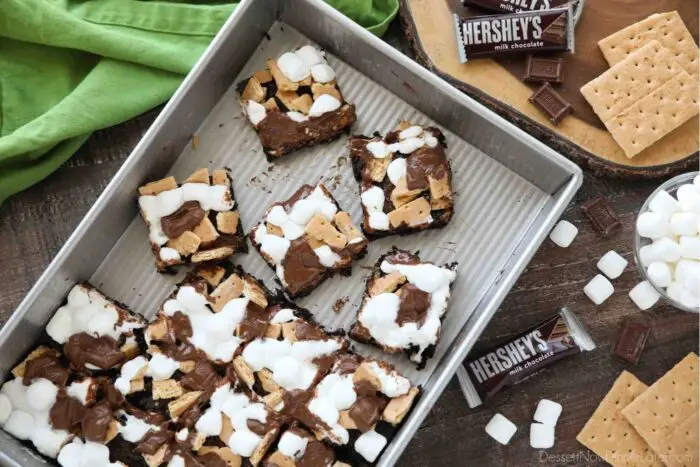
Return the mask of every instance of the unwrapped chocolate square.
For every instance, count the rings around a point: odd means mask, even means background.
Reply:
[[[337,83],[335,70],[328,64],[324,52],[310,45],[306,45],[294,51],[286,52],[276,59],[267,60],[265,69],[258,71],[238,85],[243,111],[257,132],[267,158],[271,161],[303,147],[334,140],[349,129],[356,119],[355,106],[345,101]]]

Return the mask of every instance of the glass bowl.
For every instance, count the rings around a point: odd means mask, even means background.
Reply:
[[[675,300],[668,296],[664,288],[659,287],[652,282],[648,277],[646,269],[642,264],[640,256],[640,250],[642,247],[653,243],[651,239],[639,236],[636,227],[636,219],[635,222],[634,234],[635,246],[634,255],[637,268],[641,276],[650,283],[663,299],[674,307],[682,311],[698,313],[700,309],[689,307]],[[700,173],[696,171],[682,174],[668,180],[657,188],[646,200],[641,209],[637,217],[641,214],[649,210],[649,205],[651,201],[660,191],[664,190],[675,197],[676,192],[680,186],[693,182],[693,179]]]

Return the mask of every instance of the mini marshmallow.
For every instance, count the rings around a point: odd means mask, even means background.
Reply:
[[[154,353],[150,360],[146,375],[151,377],[155,380],[168,380],[179,368],[179,362],[172,359],[161,353]]]
[[[659,287],[666,287],[670,285],[673,279],[672,275],[672,271],[666,262],[656,261],[650,264],[647,269],[647,275],[650,281]]]
[[[636,225],[637,231],[640,236],[655,239],[663,237],[668,233],[669,228],[668,223],[668,219],[664,214],[657,212],[644,212],[638,217]]]
[[[598,269],[611,279],[615,279],[622,274],[628,263],[624,258],[615,251],[611,250],[601,257],[597,264]]]
[[[36,378],[27,389],[27,401],[31,408],[39,412],[47,411],[52,407],[56,400],[58,389],[52,382],[44,378]]]
[[[678,200],[678,202],[682,210],[689,213],[695,213],[700,214],[700,194],[694,186],[690,184],[686,184],[679,187],[676,193]]]
[[[563,248],[568,248],[578,234],[578,229],[574,225],[567,221],[561,220],[555,227],[550,234],[549,237],[555,244]]]
[[[700,259],[700,236],[696,235],[692,236],[681,236],[679,240],[680,248],[680,257],[687,259]]]
[[[396,185],[401,177],[406,176],[407,170],[407,164],[405,158],[397,158],[392,161],[387,168],[387,175],[392,184]]]
[[[375,230],[389,230],[389,223],[388,214],[381,212],[370,212],[369,216],[368,223],[371,228]]]
[[[680,259],[676,264],[674,271],[674,279],[685,287],[685,283],[692,278],[696,276],[700,276],[700,262],[694,260],[688,259]]]
[[[663,237],[656,240],[652,245],[652,251],[655,257],[667,262],[674,262],[679,260],[681,256],[681,248],[678,243],[667,237]]]
[[[643,311],[650,308],[657,302],[660,297],[659,293],[654,288],[648,281],[643,281],[630,290],[629,295],[632,300],[639,309]]]
[[[364,458],[369,462],[374,462],[377,458],[387,443],[387,439],[382,435],[373,430],[364,433],[358,437],[354,444],[355,450]]]
[[[558,419],[562,411],[562,407],[559,403],[546,399],[539,400],[539,402],[534,415],[534,420],[548,426],[556,426]]]
[[[656,256],[654,255],[652,245],[650,244],[641,247],[639,251],[639,256],[642,266],[646,267],[653,262],[657,260]]]
[[[322,265],[326,267],[331,268],[337,263],[341,261],[341,257],[336,253],[327,245],[322,245],[322,246],[313,250],[316,255],[319,259],[319,261]]]
[[[530,444],[532,448],[539,449],[549,449],[554,445],[555,433],[555,427],[539,423],[532,423],[530,430]]]
[[[12,411],[12,405],[8,397],[4,394],[0,394],[0,426],[5,424],[9,418]]]
[[[599,273],[590,281],[586,285],[583,290],[585,295],[596,305],[600,305],[614,293],[614,288],[608,279]]]
[[[409,138],[389,145],[390,150],[395,152],[399,152],[402,154],[410,154],[421,147],[425,146],[425,141],[421,138]]]
[[[173,261],[180,261],[181,257],[178,251],[172,248],[166,247],[161,247],[159,252],[159,256],[161,260],[166,262]]]
[[[110,452],[108,447],[102,444],[90,441],[84,442],[78,438],[74,438],[72,442],[63,446],[57,458],[59,464],[63,467],[118,467],[124,464],[116,463],[111,463],[109,459]]]
[[[308,121],[310,119],[304,114],[299,112],[293,111],[289,111],[285,114],[292,120],[299,123]]]
[[[665,217],[669,217],[673,214],[681,211],[681,206],[677,200],[664,189],[656,194],[649,204],[649,210],[662,215]]]
[[[309,45],[305,45],[297,50],[295,53],[299,59],[303,62],[309,67],[311,67],[318,64],[325,63],[325,59],[321,51],[319,51],[316,47]]]
[[[329,65],[325,64],[318,64],[311,67],[311,73],[313,80],[319,83],[326,83],[330,82],[334,80],[336,76],[335,71]]]
[[[698,226],[699,216],[692,212],[682,212],[680,213],[676,213],[671,216],[670,221],[671,232],[676,235],[692,236],[698,234]]]
[[[675,301],[680,302],[681,297],[685,290],[683,285],[679,282],[673,281],[675,282],[670,283],[666,290],[668,297]]]
[[[517,430],[517,426],[500,413],[496,413],[491,419],[485,428],[487,434],[502,445],[507,445],[510,441]]]
[[[308,113],[309,117],[317,117],[325,113],[337,110],[341,106],[341,102],[334,97],[328,94],[323,94],[316,99],[313,103]]]
[[[266,116],[266,108],[261,104],[250,99],[245,106],[245,112],[249,119],[252,124],[256,127]]]
[[[302,81],[310,75],[310,67],[300,59],[298,55],[290,52],[286,52],[277,59],[277,65],[282,73],[291,81],[296,82]]]
[[[416,138],[420,136],[423,132],[423,127],[415,125],[401,131],[398,136],[399,140],[403,140],[411,138]]]
[[[279,440],[278,445],[278,449],[283,454],[291,458],[298,458],[304,455],[308,442],[308,438],[301,437],[290,431],[286,431]]]
[[[385,142],[381,141],[372,141],[366,144],[367,150],[371,153],[374,158],[382,159],[387,157],[391,152],[388,146]]]
[[[34,417],[30,414],[21,410],[14,410],[3,427],[4,430],[13,436],[21,440],[26,440],[30,439],[35,428]]]
[[[683,305],[688,308],[694,309],[698,309],[700,306],[700,297],[693,294],[686,289],[684,289],[681,294],[679,301]]]

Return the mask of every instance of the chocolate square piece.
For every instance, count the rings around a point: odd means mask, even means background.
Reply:
[[[454,212],[451,168],[445,152],[446,145],[444,136],[438,128],[424,127],[403,120],[397,129],[382,137],[353,136],[348,141],[354,174],[360,185],[360,195],[363,211],[362,229],[369,238],[377,238],[393,234],[402,234],[443,227],[450,221]]]
[[[622,224],[619,218],[607,201],[602,197],[597,197],[585,203],[582,207],[582,209],[593,225],[595,229],[605,237],[609,237],[611,234],[615,233],[621,229]]]
[[[276,59],[268,59],[266,67],[238,84],[238,88],[243,111],[257,132],[267,159],[271,161],[300,148],[334,140],[349,129],[356,119],[355,106],[345,101],[337,83],[335,70],[326,62],[325,53],[309,44],[294,51],[284,53]]]
[[[210,174],[208,169],[203,168],[196,171],[179,186],[172,176],[143,185],[139,189],[139,205],[141,214],[149,229],[151,248],[156,258],[156,266],[159,272],[171,271],[176,265],[211,263],[219,262],[236,253],[247,253],[247,246],[235,202],[233,189],[228,172],[223,169],[215,170]]]
[[[638,363],[648,338],[650,331],[650,326],[646,324],[634,321],[628,318],[622,322],[618,333],[616,343],[613,351],[616,356],[635,365]]]
[[[527,100],[532,103],[546,114],[551,122],[558,125],[565,117],[573,112],[572,106],[560,95],[556,92],[547,81]]]
[[[451,284],[456,276],[454,265],[440,267],[428,262],[423,261],[415,254],[395,248],[379,258],[367,283],[363,300],[359,310],[357,320],[350,332],[352,339],[377,346],[389,353],[404,352],[420,369],[433,354],[441,333],[441,324],[447,310]],[[387,321],[384,316],[394,314],[395,319]]]
[[[321,184],[316,187],[304,185],[286,201],[275,203],[266,211],[263,221],[252,229],[249,236],[253,245],[275,272],[285,291],[292,298],[308,295],[312,291],[327,278],[338,272],[345,275],[350,275],[352,261],[365,255],[368,242],[361,232],[353,223],[349,214],[341,210],[337,202],[325,186]]]
[[[563,82],[563,58],[540,57],[532,55],[528,55],[526,65],[526,69],[523,81],[530,82],[541,83],[546,82],[560,84]]]

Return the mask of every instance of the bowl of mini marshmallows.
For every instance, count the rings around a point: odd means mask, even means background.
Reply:
[[[692,172],[672,178],[657,188],[645,202],[636,221],[635,240],[635,259],[638,268],[650,286],[648,292],[653,293],[652,288],[667,301],[677,308],[682,310],[696,313],[700,311],[700,173]]]

